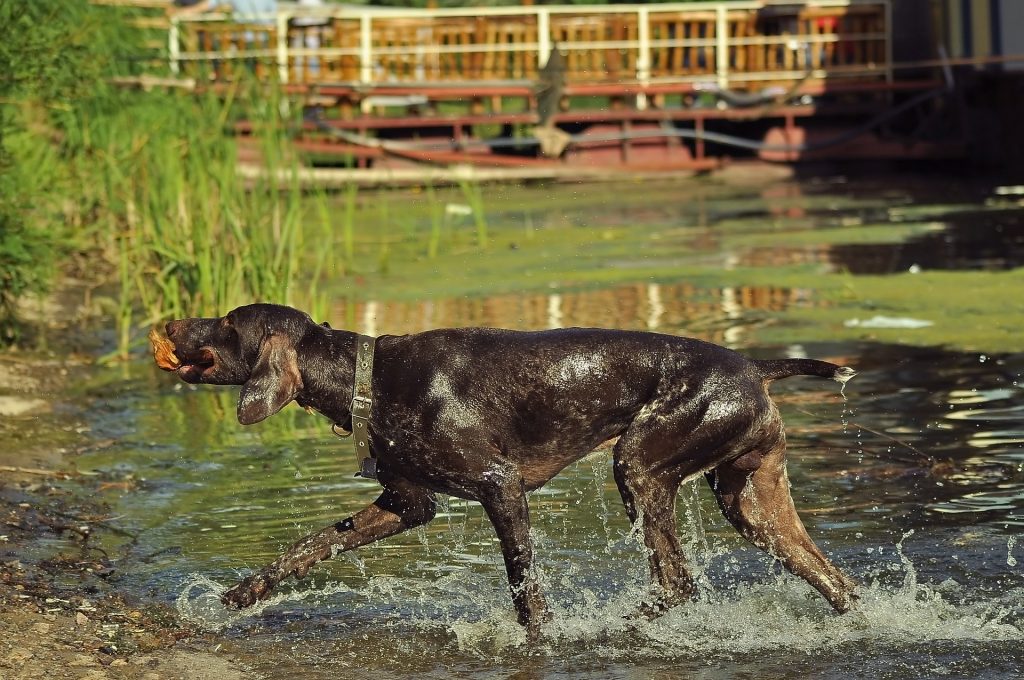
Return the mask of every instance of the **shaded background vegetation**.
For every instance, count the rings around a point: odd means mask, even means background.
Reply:
[[[59,263],[79,252],[82,272],[92,280],[110,279],[117,285],[104,310],[117,319],[120,354],[125,352],[142,326],[169,315],[206,314],[253,299],[267,298],[290,303],[300,275],[299,257],[305,240],[296,187],[282,189],[265,182],[246,186],[236,173],[236,148],[228,129],[241,114],[261,127],[261,159],[271,172],[296,164],[283,153],[284,107],[272,92],[252,93],[255,84],[238,83],[225,99],[179,92],[128,90],[111,86],[109,77],[154,69],[142,42],[145,34],[124,24],[125,10],[92,6],[84,0],[43,0],[0,5],[0,95],[2,122],[0,192],[0,334],[6,344],[23,338],[23,326],[18,319],[18,301],[27,293],[45,292]]]
[[[36,2],[8,2],[0,4],[0,232],[0,338],[4,343],[20,340],[24,329],[17,316],[18,299],[26,293],[46,291],[61,260],[76,250],[94,248],[97,244],[94,234],[77,227],[94,228],[101,218],[95,202],[95,166],[101,161],[95,133],[110,114],[131,103],[107,85],[106,77],[116,70],[115,54],[137,50],[137,34],[128,30],[109,12],[91,6],[84,0],[40,0]]]
[[[70,148],[67,133],[69,115],[98,79],[104,67],[96,41],[84,39],[89,28],[103,29],[81,21],[92,14],[83,2],[42,2],[0,4],[0,339],[6,343],[17,339],[21,332],[16,315],[18,298],[28,292],[45,291],[53,272],[52,263],[62,239],[62,220],[50,220],[61,188],[54,184],[55,177],[41,175],[54,169],[33,164],[49,153],[57,156],[78,151]]]

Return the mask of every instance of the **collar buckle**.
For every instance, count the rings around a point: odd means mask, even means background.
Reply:
[[[351,411],[353,418],[358,418],[369,419],[372,403],[372,399],[368,397],[360,395],[356,395],[353,399],[351,407]]]

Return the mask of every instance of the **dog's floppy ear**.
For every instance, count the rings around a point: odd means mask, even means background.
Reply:
[[[298,394],[303,385],[297,362],[297,352],[287,337],[278,333],[271,333],[264,341],[261,347],[259,356],[247,382],[242,386],[237,407],[237,417],[239,422],[244,425],[254,424],[278,412]]]

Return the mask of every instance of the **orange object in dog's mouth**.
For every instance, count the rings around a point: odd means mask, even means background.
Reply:
[[[151,345],[155,362],[160,369],[167,371],[175,371],[182,364],[175,352],[175,344],[168,338],[161,336],[155,328],[150,330],[148,335],[148,339]]]
[[[161,370],[177,372],[182,379],[194,381],[204,377],[216,367],[216,356],[212,349],[206,347],[200,348],[196,357],[186,357],[181,354],[170,339],[163,336],[154,328],[149,334],[148,338],[152,347],[155,362]]]

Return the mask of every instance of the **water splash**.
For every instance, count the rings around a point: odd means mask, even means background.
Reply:
[[[905,554],[903,548],[904,542],[916,532],[912,529],[902,534],[901,539],[895,544],[897,555],[904,569],[904,577],[903,590],[910,592],[916,592],[918,584],[917,581],[917,572],[911,560]]]
[[[597,658],[615,662],[657,658],[752,659],[771,651],[843,654],[847,648],[891,650],[938,642],[988,645],[1003,642],[1024,642],[1024,629],[1017,620],[1024,603],[1024,587],[1010,588],[993,595],[981,595],[951,579],[938,584],[922,583],[904,546],[914,532],[905,533],[895,545],[902,579],[881,584],[877,579],[861,587],[858,607],[848,615],[837,616],[804,581],[783,573],[773,573],[753,583],[733,578],[700,589],[697,599],[650,621],[631,616],[650,593],[644,569],[631,570],[621,582],[595,584],[578,575],[563,577],[564,565],[544,565],[545,582],[553,617],[544,627],[544,640],[539,648],[528,646],[523,629],[516,622],[500,567],[482,573],[467,570],[434,578],[375,576],[357,590],[340,582],[312,589],[280,593],[244,612],[227,611],[218,600],[225,587],[208,577],[192,576],[176,601],[183,619],[210,630],[244,626],[256,617],[280,615],[266,609],[312,599],[309,608],[351,611],[364,620],[356,628],[379,631],[383,627],[402,640],[447,638],[461,655],[490,660],[540,653],[580,663]],[[733,555],[719,553],[710,569],[719,573]],[[635,535],[624,538],[628,547],[641,542]]]
[[[605,539],[603,549],[606,554],[609,554],[614,543],[609,526],[609,509],[604,494],[604,483],[607,476],[607,462],[605,458],[591,455],[584,459],[590,461],[593,484],[594,498],[597,499],[599,509],[598,516],[601,523],[602,533]]]
[[[874,583],[863,588],[858,608],[848,615],[836,616],[804,582],[785,574],[761,583],[741,584],[711,592],[703,590],[698,600],[675,608],[660,618],[650,621],[630,617],[647,592],[647,584],[640,580],[610,595],[583,589],[573,594],[572,601],[552,601],[553,619],[544,626],[543,652],[563,658],[601,657],[610,660],[691,657],[730,658],[776,651],[821,653],[851,645],[897,648],[936,641],[994,642],[1001,641],[1024,641],[1024,631],[1012,614],[1024,604],[1024,588],[1012,589],[988,601],[957,602],[965,593],[960,585],[950,580],[936,586],[920,585],[915,576],[906,575],[903,584],[894,588]],[[479,617],[448,617],[447,622],[461,652],[484,659],[517,654],[527,642],[508,603],[491,592],[474,592],[476,585],[493,586],[462,578],[460,594],[484,605]],[[421,618],[405,619],[418,629],[437,628],[439,616],[429,613]]]
[[[1017,537],[1011,534],[1007,541],[1007,555],[1006,564],[1011,567],[1015,567],[1018,563],[1017,559],[1013,555],[1013,549],[1016,543]]]
[[[278,593],[243,610],[236,610],[227,607],[219,600],[228,587],[204,575],[192,574],[176,600],[176,609],[183,620],[204,630],[218,631],[255,618],[262,614],[267,608],[287,602],[297,602],[312,598],[323,598],[352,590],[343,583],[331,584],[322,588]]]

